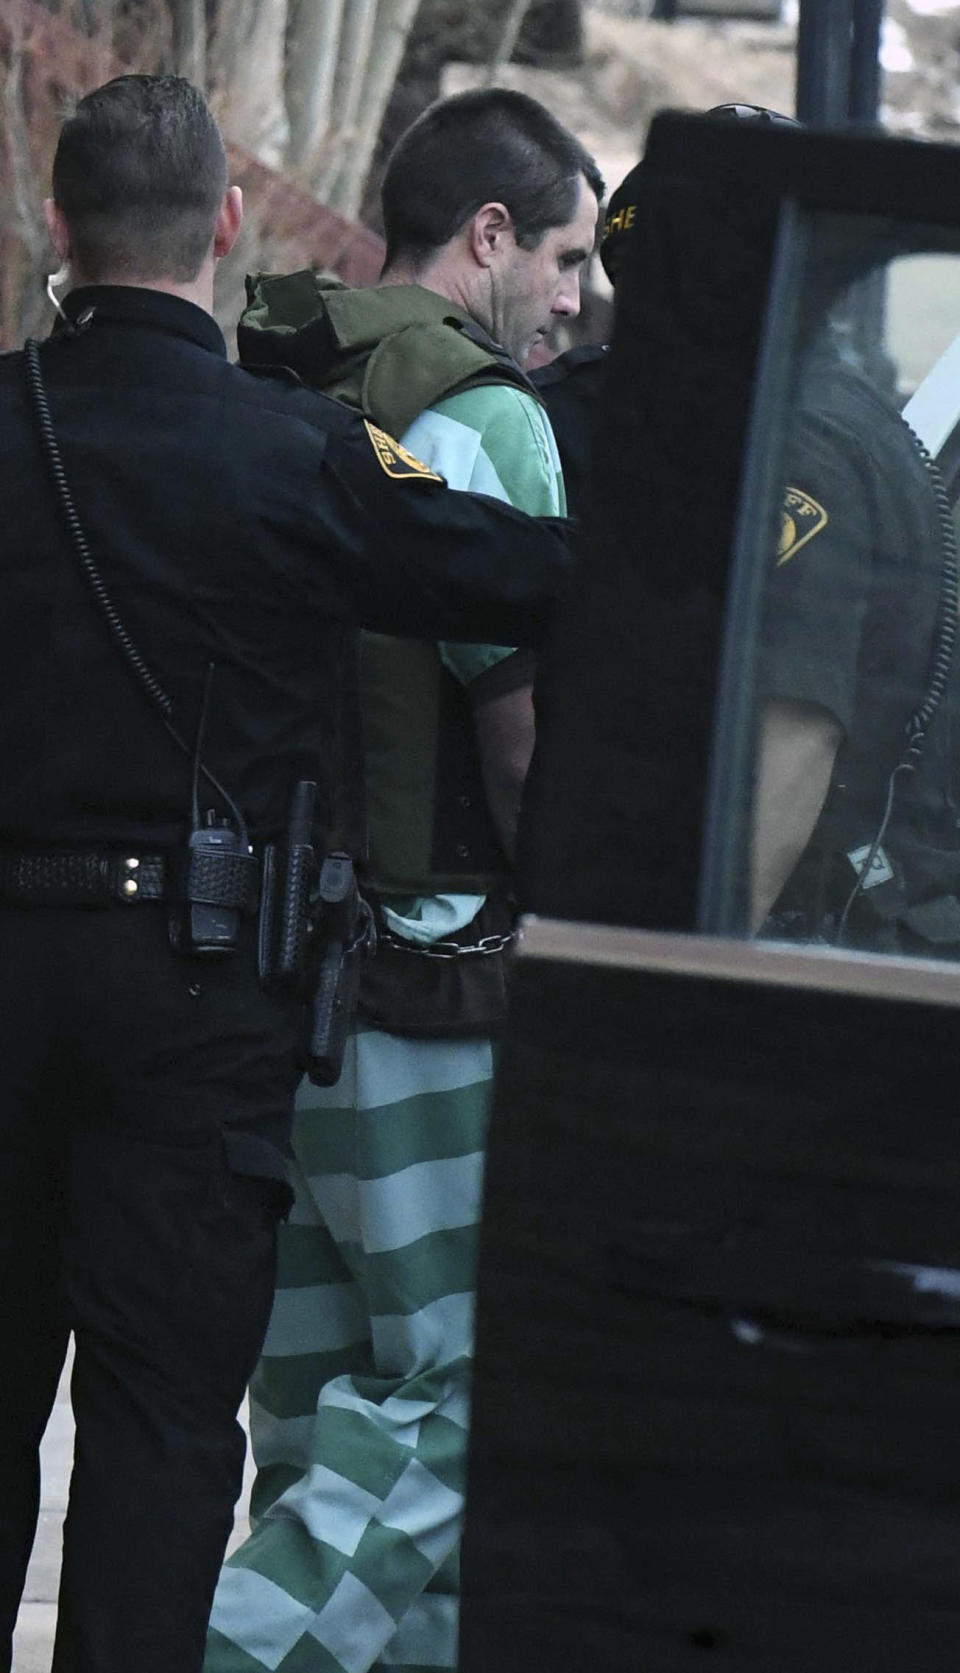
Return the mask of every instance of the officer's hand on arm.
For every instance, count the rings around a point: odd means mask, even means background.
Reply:
[[[551,621],[571,573],[570,526],[560,519],[531,518],[500,501],[452,489],[385,433],[360,419],[327,439],[321,509],[331,534],[327,570],[355,623],[372,630],[396,635],[511,645],[537,644]]]
[[[754,807],[751,884],[751,933],[755,933],[768,915],[806,847],[824,803],[843,731],[838,721],[827,710],[815,704],[773,698],[765,703],[761,716]]]
[[[475,680],[469,689],[488,805],[502,848],[512,862],[515,856],[516,836],[521,798],[534,747],[535,731],[531,658],[523,653],[517,653]]]

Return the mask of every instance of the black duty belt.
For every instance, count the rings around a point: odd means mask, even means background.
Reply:
[[[0,851],[0,902],[29,906],[108,906],[115,903],[128,905],[179,898],[183,890],[183,863],[175,864],[170,855],[137,853],[126,850],[76,850]],[[259,864],[253,856],[230,854],[196,854],[191,857],[190,892],[193,901],[244,911],[255,910],[259,891]]]

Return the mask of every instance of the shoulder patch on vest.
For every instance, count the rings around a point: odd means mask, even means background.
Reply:
[[[436,473],[385,431],[373,424],[368,420],[363,421],[379,463],[386,474],[395,479],[417,478],[442,483],[444,478]]]
[[[829,516],[825,508],[804,491],[794,487],[788,487],[785,493],[782,515],[781,532],[777,558],[777,568],[794,557],[799,550],[823,530],[829,522]]]

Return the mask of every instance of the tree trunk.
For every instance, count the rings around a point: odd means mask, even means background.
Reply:
[[[47,311],[41,275],[55,267],[44,221],[41,216],[24,93],[24,61],[18,30],[14,28],[8,62],[4,69],[2,87],[3,128],[7,179],[4,186],[13,210],[8,231],[14,236],[5,239],[5,279],[2,313],[3,336],[6,342],[20,342],[21,335],[36,331]]]
[[[333,94],[332,147],[327,163],[316,182],[316,190],[322,199],[335,192],[336,183],[357,140],[357,129],[366,68],[374,45],[374,35],[377,18],[377,0],[345,0],[340,48]]]
[[[205,87],[207,77],[206,14],[205,0],[169,0],[171,15],[171,44],[174,73],[185,77],[199,87]]]
[[[207,58],[207,77],[210,90],[221,102],[229,102],[233,86],[249,54],[252,39],[262,5],[262,0],[216,0],[214,7],[214,22]]]
[[[287,163],[306,176],[320,163],[324,142],[330,138],[333,122],[333,90],[339,51],[344,0],[290,0],[287,29],[284,85],[289,129]]]
[[[511,4],[503,25],[498,45],[489,62],[485,78],[486,85],[493,85],[497,80],[504,65],[511,60],[525,19],[532,0],[511,0]]]
[[[418,10],[419,0],[379,0],[370,52],[363,76],[359,100],[356,138],[347,148],[342,168],[331,196],[331,204],[343,214],[354,217],[358,214],[364,184],[374,153],[382,121],[396,78],[407,41]]]
[[[225,132],[273,167],[280,167],[287,150],[288,130],[283,83],[287,0],[240,0],[219,0],[216,25],[208,55],[208,80],[217,113]]]

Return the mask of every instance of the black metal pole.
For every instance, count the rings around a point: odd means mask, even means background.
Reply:
[[[797,118],[813,126],[876,125],[879,116],[881,79],[880,52],[885,0],[800,0],[797,60]],[[859,283],[845,301],[845,309],[851,341],[868,376],[882,388],[892,385],[893,370],[885,349],[886,275],[879,271]]]
[[[881,73],[880,56],[885,0],[855,0],[850,66],[849,121],[856,126],[878,126],[881,106]],[[852,314],[854,341],[860,351],[866,370],[876,384],[892,396],[896,385],[896,371],[886,347],[888,274],[882,267],[861,281]]]
[[[854,0],[800,0],[797,57],[796,113],[799,120],[812,126],[841,125],[848,120],[851,76],[851,61]]]
[[[855,0],[850,71],[849,110],[850,121],[859,124],[876,125],[879,119],[881,87],[880,51],[885,7],[885,0]]]

